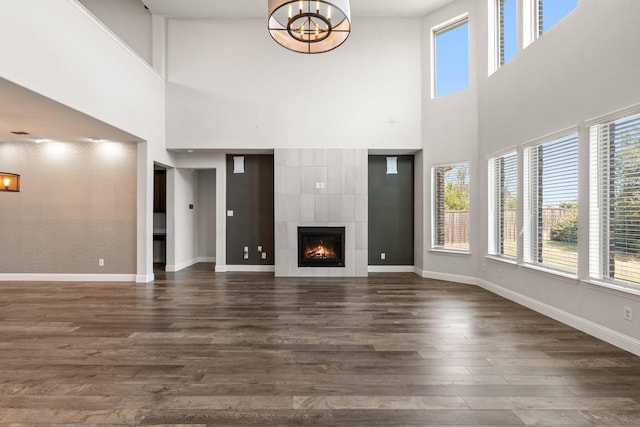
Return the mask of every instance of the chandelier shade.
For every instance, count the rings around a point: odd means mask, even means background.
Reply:
[[[308,54],[323,53],[334,49],[341,45],[348,37],[350,33],[350,5],[348,0],[269,0],[269,17],[268,28],[271,36],[279,44],[286,48],[296,52]]]

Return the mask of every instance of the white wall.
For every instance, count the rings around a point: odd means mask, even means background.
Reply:
[[[353,22],[353,33],[343,46],[332,52],[320,55],[303,55],[286,50],[273,41],[266,30],[266,21],[262,19],[244,20],[168,20],[168,36],[167,139],[169,148],[301,148],[372,148],[417,149],[421,148],[420,131],[421,44],[419,19],[358,19]]]
[[[176,165],[180,168],[194,170],[199,173],[204,172],[215,173],[215,245],[216,271],[224,272],[226,268],[226,157],[224,153],[201,152],[199,153],[182,153],[176,156]],[[167,245],[167,253],[174,257],[173,259],[180,259],[182,264],[189,260],[190,245],[178,244],[179,234],[171,232],[176,238],[168,236]],[[183,232],[196,234],[201,233],[195,222],[189,222],[190,212],[181,208],[179,203],[174,203],[175,209],[169,215],[175,217],[175,223],[180,223],[194,228],[190,231],[183,227]],[[170,188],[168,183],[168,191],[172,194],[167,197],[177,198],[178,189]],[[201,188],[189,191],[205,190]],[[189,189],[182,187],[183,192]],[[168,233],[171,228],[168,224]]]
[[[478,78],[479,84],[479,139],[478,188],[479,202],[474,226],[481,231],[475,250],[478,263],[477,275],[484,286],[640,355],[640,328],[637,320],[630,322],[623,320],[623,306],[629,306],[640,311],[640,296],[587,283],[588,243],[588,204],[586,199],[588,184],[587,152],[588,148],[584,121],[640,102],[638,79],[640,72],[640,27],[636,24],[640,12],[640,2],[633,0],[581,0],[577,9],[494,74],[487,78],[488,63],[482,54],[479,58]],[[570,279],[503,262],[482,258],[487,252],[487,161],[494,153],[576,125],[580,130],[580,215],[579,268],[581,280]],[[487,13],[486,2],[479,2],[478,18],[483,24],[478,52],[487,52],[486,23],[482,22]]]
[[[195,204],[197,196],[197,176],[193,169],[176,168],[168,172],[168,178],[173,184],[166,189],[171,195],[167,197],[168,204],[167,208],[173,210],[173,215],[168,215],[167,232],[168,230],[167,244],[172,250],[167,249],[167,271],[178,271],[195,263],[197,258],[197,252],[198,248]],[[188,206],[193,205],[193,210]]]
[[[484,253],[478,249],[478,229],[477,225],[479,212],[478,197],[481,190],[478,180],[478,87],[476,78],[479,29],[478,23],[480,19],[476,10],[478,1],[462,0],[441,8],[423,19],[422,42],[424,46],[422,68],[422,85],[423,111],[422,118],[424,151],[422,155],[424,184],[421,194],[424,208],[424,225],[421,236],[417,237],[423,241],[422,264],[417,266],[423,276],[469,282],[474,282],[477,269],[478,254]],[[471,255],[462,255],[432,251],[431,207],[432,193],[431,170],[435,164],[468,161],[470,168],[470,241]],[[432,29],[466,12],[469,16],[469,74],[469,88],[465,90],[437,98],[431,98],[431,76],[429,71],[432,66],[431,48]]]
[[[143,59],[150,64],[152,63],[152,21],[151,14],[145,7],[141,0],[79,0],[87,9],[108,27]]]

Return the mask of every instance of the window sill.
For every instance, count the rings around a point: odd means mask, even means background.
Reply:
[[[631,295],[640,299],[640,286],[636,287],[627,286],[619,284],[605,282],[599,281],[592,279],[582,280],[581,282],[590,287],[596,290],[613,294],[625,294],[627,297]]]
[[[552,276],[556,278],[560,278],[578,285],[580,281],[577,275],[573,274],[536,265],[532,264],[520,264],[521,267],[531,270],[539,272]]]
[[[440,254],[453,255],[462,255],[467,256],[471,255],[471,252],[469,251],[451,249],[441,248],[431,248],[429,252],[432,253]]]
[[[512,258],[502,257],[494,255],[486,255],[485,258],[486,259],[491,261],[500,262],[515,266],[518,265],[517,260]]]

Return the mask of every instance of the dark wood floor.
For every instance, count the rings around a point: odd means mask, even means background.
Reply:
[[[338,426],[374,425],[521,426],[640,426],[640,358],[542,316],[476,287],[424,279],[411,274],[377,274],[365,279],[285,279],[266,274],[214,274],[210,265],[202,264],[179,273],[158,275],[155,284],[93,283],[0,283],[0,425],[305,425]]]

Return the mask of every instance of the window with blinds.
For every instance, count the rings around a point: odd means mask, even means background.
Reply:
[[[611,121],[590,126],[590,276],[598,280],[640,285],[640,113]]]
[[[523,249],[525,262],[574,273],[577,273],[578,231],[577,225],[578,213],[577,199],[578,195],[578,137],[576,133],[568,136],[528,147],[524,151],[524,162],[523,187],[525,192],[524,203],[524,244]]]
[[[517,37],[517,29],[516,0],[497,0],[497,21],[498,27],[497,31],[498,37],[498,54],[499,66],[502,66],[516,55]]]
[[[490,159],[488,167],[489,173],[489,221],[488,228],[489,234],[488,239],[489,245],[488,252],[492,255],[515,259],[517,255],[517,153],[513,152],[503,156]]]
[[[468,162],[450,164],[434,166],[432,170],[433,194],[433,211],[432,215],[433,229],[432,248],[437,249],[469,251],[469,166]]]

